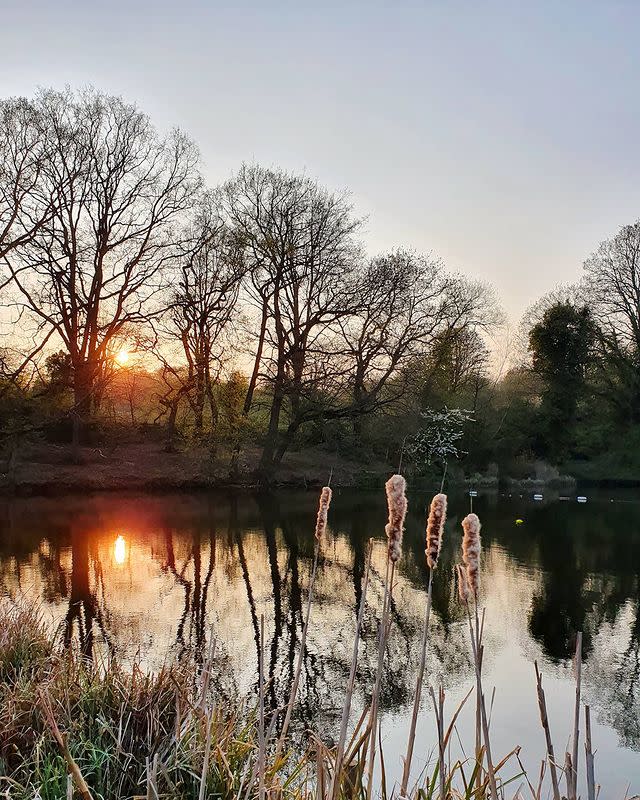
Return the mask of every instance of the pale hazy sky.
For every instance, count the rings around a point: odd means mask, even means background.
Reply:
[[[0,95],[31,94],[37,86],[93,85],[137,102],[162,129],[179,124],[200,146],[209,182],[223,181],[244,159],[306,172],[333,189],[350,188],[359,213],[368,216],[366,238],[371,253],[400,245],[439,254],[450,267],[492,281],[514,321],[529,303],[559,282],[578,278],[583,260],[601,240],[640,216],[640,1],[480,2],[387,2],[221,2],[209,1],[23,2],[0,1]]]

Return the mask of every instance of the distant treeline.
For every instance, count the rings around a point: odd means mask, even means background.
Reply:
[[[161,136],[142,112],[121,99],[90,89],[79,92],[45,90],[33,97],[0,101],[0,296],[3,339],[0,350],[0,434],[5,445],[30,437],[68,438],[76,445],[113,423],[161,433],[169,446],[196,440],[228,455],[230,471],[237,471],[243,449],[259,445],[261,476],[272,476],[289,448],[318,446],[354,459],[411,457],[411,440],[424,423],[424,411],[449,407],[473,411],[464,434],[465,470],[487,470],[493,463],[514,473],[539,458],[556,465],[579,464],[624,478],[640,465],[640,380],[640,222],[624,228],[586,261],[583,283],[551,293],[530,309],[505,356],[491,356],[491,341],[506,341],[502,315],[491,287],[448,270],[439,259],[403,248],[371,257],[362,244],[362,224],[346,194],[330,192],[305,175],[245,164],[221,187],[205,186],[195,144],[179,130]]]

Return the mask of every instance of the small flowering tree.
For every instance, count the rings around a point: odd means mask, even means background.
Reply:
[[[470,410],[456,408],[450,409],[446,408],[438,411],[432,409],[422,412],[423,428],[410,439],[408,450],[415,461],[430,464],[435,461],[441,463],[445,472],[449,458],[458,458],[465,452],[459,449],[459,444],[464,432],[464,427],[466,423],[473,420],[473,415]]]

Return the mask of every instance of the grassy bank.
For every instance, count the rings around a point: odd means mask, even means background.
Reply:
[[[198,798],[201,785],[207,792],[235,796],[255,746],[255,729],[251,715],[244,717],[242,710],[222,712],[228,706],[220,696],[212,705],[213,690],[207,675],[190,664],[175,665],[154,675],[143,674],[138,668],[122,670],[116,662],[94,665],[75,652],[58,652],[34,610],[3,604],[0,619],[0,786],[7,797],[52,800],[67,797],[119,798],[146,797],[148,788],[161,785],[163,797]],[[206,756],[207,774],[201,773]]]

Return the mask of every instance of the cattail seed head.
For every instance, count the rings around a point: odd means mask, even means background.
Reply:
[[[427,522],[426,533],[426,549],[425,551],[428,565],[431,570],[436,568],[440,552],[446,517],[447,503],[447,495],[440,493],[433,497],[431,504]]]
[[[324,486],[321,492],[315,532],[315,536],[319,543],[321,542],[326,532],[328,512],[332,496],[332,491],[330,487]]]
[[[477,597],[479,586],[481,545],[480,534],[481,524],[479,518],[475,513],[471,513],[464,518],[462,525],[464,531],[462,547],[463,553],[463,561],[466,567],[469,587],[473,596]]]
[[[388,541],[388,554],[391,561],[395,563],[400,559],[405,517],[407,510],[407,501],[405,493],[406,487],[406,482],[403,476],[397,474],[390,477],[385,485],[389,514],[389,518],[385,530]]]
[[[458,578],[458,592],[459,598],[463,605],[468,605],[471,597],[471,593],[469,587],[466,570],[462,565],[456,565],[456,570]]]

